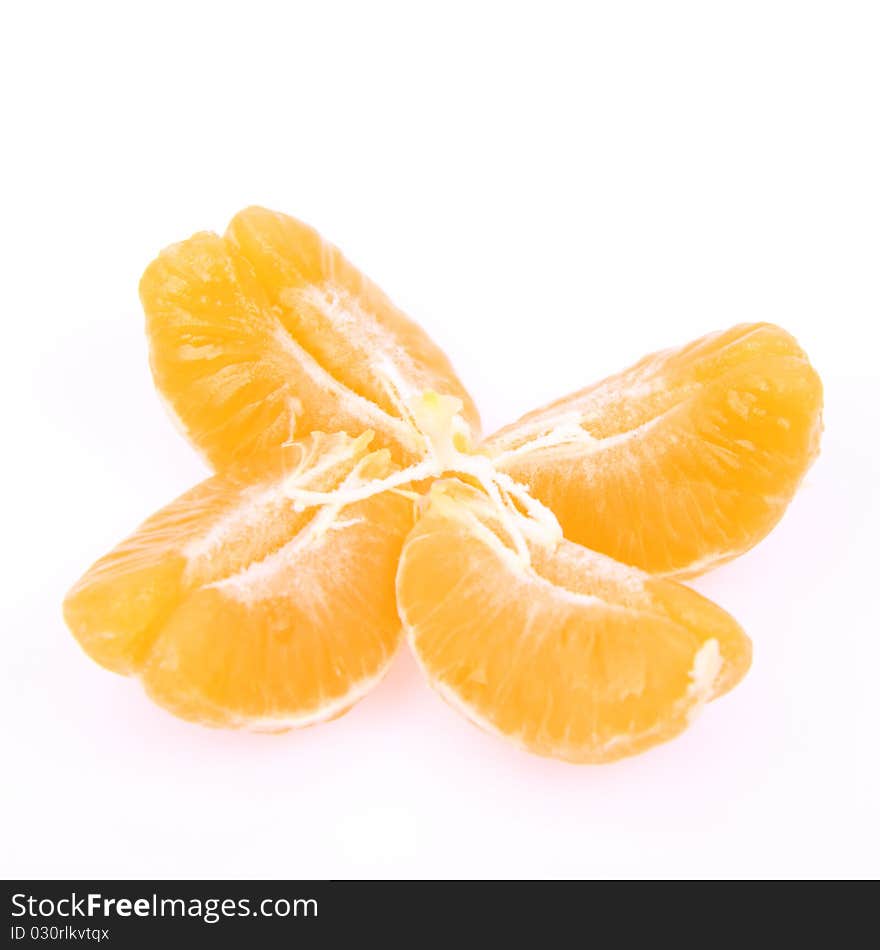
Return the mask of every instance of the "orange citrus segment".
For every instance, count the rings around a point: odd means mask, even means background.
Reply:
[[[155,700],[179,716],[211,725],[273,729],[318,721],[342,712],[382,676],[399,642],[400,625],[395,606],[394,577],[402,542],[412,523],[412,502],[388,491],[356,502],[299,510],[292,497],[297,490],[331,492],[384,478],[394,469],[387,450],[368,452],[369,432],[360,438],[314,433],[308,440],[278,448],[251,462],[210,478],[150,518],[129,538],[93,566],[66,597],[65,620],[85,650],[100,663],[120,673],[139,675]]]
[[[653,573],[690,576],[746,551],[766,535],[781,517],[819,448],[823,386],[795,339],[777,326],[756,323],[709,335],[685,347],[648,356],[627,371],[531,413],[491,437],[484,445],[497,466],[525,485],[556,514],[567,538]]]
[[[434,485],[423,513],[405,542],[397,578],[398,608],[413,649],[431,684],[472,721],[536,753],[576,762],[603,762],[634,754],[680,733],[707,701],[730,688],[744,676],[750,662],[750,642],[732,617],[689,589],[623,565],[564,539],[550,547],[528,540],[528,562],[519,555],[493,504],[483,492],[456,479]]]
[[[191,441],[218,469],[315,430],[357,434],[372,429],[378,446],[389,447],[400,462],[418,456],[420,443],[406,417],[405,401],[426,388],[461,398],[470,427],[479,432],[478,412],[441,350],[372,283],[312,229],[292,218],[254,207],[234,217],[225,237],[203,232],[164,250],[145,272],[140,285],[155,383]]]

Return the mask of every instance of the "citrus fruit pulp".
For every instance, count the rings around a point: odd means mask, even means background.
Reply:
[[[400,462],[417,456],[419,447],[402,405],[408,397],[429,389],[461,398],[465,417],[474,432],[479,432],[479,417],[473,403],[443,352],[374,285],[313,229],[291,217],[252,206],[236,215],[223,237],[204,231],[163,251],[146,269],[140,287],[150,347],[150,360],[157,388],[192,443],[219,469],[312,431],[345,432],[353,436],[372,429],[378,447],[388,447]]]
[[[535,411],[491,436],[483,446],[496,466],[530,488],[533,494],[553,511],[569,539],[652,573],[673,576],[692,576],[744,552],[766,535],[781,517],[818,450],[821,427],[822,391],[820,379],[791,335],[771,324],[752,324],[709,335],[683,347],[650,355],[628,370]]]
[[[539,536],[525,535],[525,555],[483,490],[451,478],[435,484],[423,505],[424,510],[404,544],[397,577],[398,606],[410,643],[429,682],[454,706],[475,723],[534,752],[575,762],[603,762],[634,754],[680,733],[706,702],[731,688],[744,675],[750,663],[751,643],[730,615],[691,590],[673,582],[652,577],[563,539],[548,544]],[[518,522],[530,530],[528,518]]]
[[[747,550],[776,524],[819,448],[822,384],[792,336],[769,324],[744,325],[644,359],[629,370],[529,414],[481,443],[477,411],[442,351],[331,245],[300,221],[258,207],[235,216],[223,237],[205,231],[160,253],[140,282],[154,378],[172,413],[219,474],[163,509],[89,571],[65,600],[66,619],[83,647],[104,666],[140,677],[153,699],[179,716],[210,725],[275,730],[331,718],[344,711],[378,680],[392,657],[403,623],[428,680],[471,719],[537,753],[575,761],[602,762],[638,752],[681,732],[706,703],[734,685],[748,670],[751,643],[725,611],[666,578],[695,574]],[[422,514],[413,528],[413,499]]]
[[[147,520],[133,535],[96,563],[70,592],[64,606],[66,621],[85,650],[98,662],[117,672],[140,676],[151,698],[181,717],[209,725],[270,730],[308,724],[338,715],[364,694],[386,670],[401,637],[395,602],[394,578],[402,541],[412,522],[412,501],[390,491],[354,503],[301,510],[294,500],[298,491],[351,489],[393,472],[388,450],[369,452],[370,433],[359,438],[315,433],[306,440],[281,447],[205,481]]]

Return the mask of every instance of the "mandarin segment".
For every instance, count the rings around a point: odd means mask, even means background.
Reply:
[[[355,436],[368,429],[376,433],[376,445],[390,448],[398,461],[413,460],[419,453],[418,437],[406,416],[405,400],[428,388],[460,398],[473,431],[480,431],[477,410],[442,351],[373,284],[315,231],[295,219],[260,208],[250,208],[235,216],[224,238],[206,231],[164,250],[145,272],[140,285],[150,347],[150,360],[157,387],[191,442],[219,469],[310,431],[346,432]]]
[[[567,538],[653,573],[681,577],[696,574],[746,551],[764,537],[780,519],[819,449],[823,390],[819,378],[792,336],[770,324],[753,324],[710,335],[680,349],[653,354],[626,371],[529,414],[486,440],[485,449],[498,467],[526,485],[558,517]]]
[[[308,440],[272,450],[251,462],[210,478],[149,519],[130,537],[92,567],[66,597],[64,616],[81,645],[96,661],[116,671],[140,676],[152,698],[175,714],[208,725],[274,730],[332,718],[361,697],[384,673],[400,640],[400,625],[395,606],[394,578],[402,542],[413,521],[411,500],[389,492],[354,503],[300,510],[292,498],[297,490],[331,492],[381,479],[395,469],[387,450],[369,452],[370,433],[359,438],[315,433]]]
[[[334,377],[393,416],[400,413],[399,399],[430,390],[461,399],[463,415],[474,433],[479,434],[480,422],[475,404],[458,379],[448,358],[420,327],[395,306],[385,293],[347,260],[340,251],[310,227],[292,217],[253,206],[234,216],[226,232],[227,240],[249,264],[281,315],[286,328]]]
[[[688,588],[646,574],[563,539],[551,546],[528,541],[529,561],[524,564],[494,506],[482,491],[454,479],[435,484],[423,513],[405,542],[397,578],[398,605],[411,645],[430,683],[453,705],[479,725],[533,752],[574,762],[605,762],[642,751],[681,732],[706,702],[732,687],[745,674],[751,660],[750,642],[732,617]]]

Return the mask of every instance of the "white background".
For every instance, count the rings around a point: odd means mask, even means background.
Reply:
[[[877,876],[878,863],[878,490],[880,247],[880,16],[875,2],[581,3],[224,3],[8,4],[0,29],[2,120],[3,574],[0,704],[4,731],[0,871],[7,876],[320,876]],[[305,218],[342,247],[447,349],[482,409],[487,430],[655,350],[740,321],[774,320],[795,333],[825,379],[827,402],[823,454],[780,527],[751,554],[696,583],[741,621],[755,641],[755,665],[744,683],[673,744],[610,767],[577,767],[530,757],[471,727],[429,691],[404,653],[382,686],[340,721],[280,737],[214,732],[177,721],[147,702],[136,683],[107,673],[83,656],[60,619],[60,599],[84,568],[150,513],[204,475],[201,463],[170,426],[151,387],[136,289],[140,272],[160,247],[202,228],[222,229],[237,208],[258,202]]]

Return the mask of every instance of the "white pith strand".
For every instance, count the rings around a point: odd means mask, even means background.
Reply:
[[[528,489],[498,469],[489,457],[460,450],[454,442],[458,436],[467,443],[469,430],[461,414],[461,401],[457,398],[428,393],[406,399],[403,381],[391,366],[382,366],[382,375],[390,396],[424,448],[424,459],[383,478],[358,482],[350,476],[336,489],[331,491],[313,491],[301,488],[289,479],[284,489],[299,511],[312,507],[330,506],[336,515],[342,506],[365,500],[386,491],[401,490],[408,483],[450,474],[463,474],[474,478],[483,489],[502,528],[515,548],[517,558],[523,566],[530,566],[529,541],[551,548],[562,538],[562,531],[553,513],[529,494]]]

